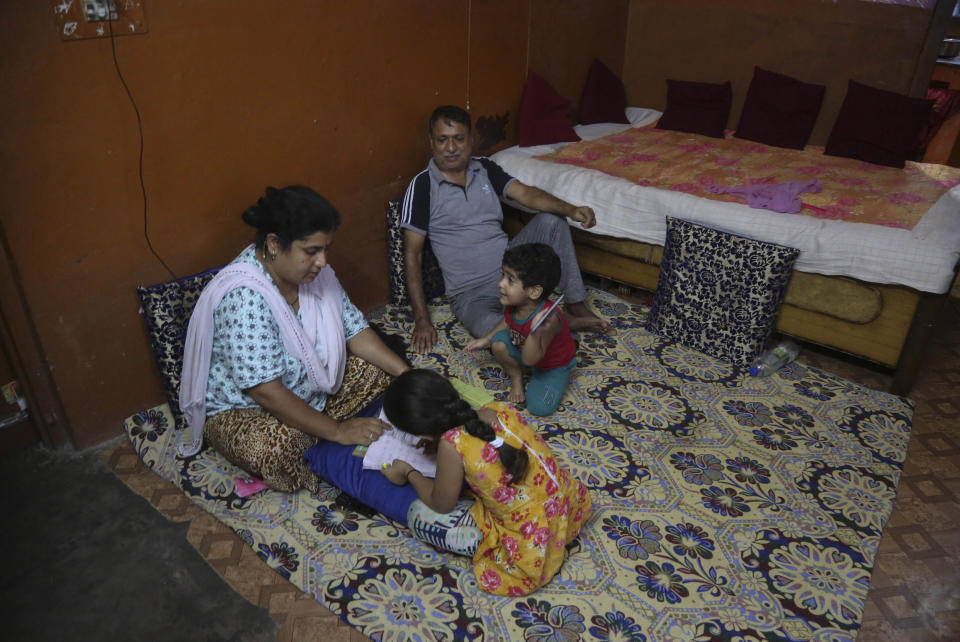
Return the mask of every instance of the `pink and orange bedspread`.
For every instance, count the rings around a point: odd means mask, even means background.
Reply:
[[[822,192],[801,194],[803,213],[815,217],[912,229],[927,210],[947,191],[960,183],[960,169],[941,165],[907,162],[904,169],[889,168],[852,159],[823,155],[823,147],[809,146],[802,150],[784,149],[735,138],[728,131],[724,140],[693,134],[662,130],[648,126],[630,129],[598,139],[569,144],[558,151],[535,157],[540,160],[580,166],[632,181],[638,185],[682,192],[714,200],[744,203],[743,197],[710,193],[710,185],[737,186],[819,180]]]

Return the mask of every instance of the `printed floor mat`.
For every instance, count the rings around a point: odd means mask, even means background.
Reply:
[[[133,415],[123,426],[144,463],[229,527],[282,576],[317,599],[366,636],[383,640],[693,640],[697,639],[850,640],[857,635],[882,528],[890,515],[911,429],[912,407],[906,399],[865,388],[820,370],[794,363],[769,378],[752,378],[722,362],[650,335],[642,327],[648,309],[591,289],[591,306],[618,328],[618,336],[580,335],[576,372],[560,410],[546,419],[528,416],[569,471],[589,486],[595,511],[555,579],[529,597],[494,597],[480,590],[468,559],[440,552],[410,537],[405,528],[387,519],[367,516],[334,503],[339,491],[325,484],[318,495],[266,491],[244,499],[234,492],[239,470],[209,448],[186,460],[177,459],[171,415],[165,405]],[[414,362],[503,396],[509,386],[490,354],[477,361],[461,350],[471,338],[441,302],[431,308],[441,340],[433,353],[414,356]],[[406,310],[388,307],[370,318],[388,332],[408,336],[413,324]]]

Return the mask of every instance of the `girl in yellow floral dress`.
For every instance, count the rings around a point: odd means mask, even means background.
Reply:
[[[394,484],[412,483],[424,505],[441,514],[454,510],[465,480],[477,498],[469,511],[481,534],[473,556],[474,571],[483,590],[498,595],[525,595],[545,584],[557,573],[564,559],[566,545],[575,538],[590,513],[591,503],[586,488],[560,467],[546,443],[509,404],[494,402],[475,412],[444,377],[429,370],[418,369],[405,372],[392,381],[384,396],[384,411],[390,422],[403,431],[437,443],[437,478],[430,479],[399,458],[382,471]]]

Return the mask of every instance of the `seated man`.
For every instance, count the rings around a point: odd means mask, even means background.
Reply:
[[[501,260],[507,247],[523,243],[544,243],[552,247],[561,259],[562,271],[559,289],[565,294],[567,316],[571,330],[589,330],[613,335],[614,329],[584,305],[586,294],[565,216],[589,229],[597,222],[591,207],[572,205],[537,188],[523,184],[487,158],[472,158],[472,125],[470,115],[457,106],[441,106],[434,111],[429,122],[429,137],[432,156],[427,168],[412,180],[402,201],[401,224],[405,231],[405,262],[407,285],[415,320],[411,350],[424,353],[436,343],[437,335],[430,319],[423,291],[421,260],[425,237],[430,234],[432,248],[438,260],[453,313],[475,337],[486,335],[499,322],[503,315],[498,284],[501,274]],[[502,227],[501,197],[506,197],[528,208],[539,212],[514,239],[509,239]]]

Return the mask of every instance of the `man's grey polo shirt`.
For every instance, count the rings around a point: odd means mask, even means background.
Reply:
[[[443,274],[446,294],[452,296],[499,281],[503,254],[507,247],[508,238],[502,227],[503,215],[499,199],[514,179],[494,162],[486,158],[473,158],[468,162],[466,184],[462,187],[445,179],[432,158],[427,168],[412,180],[403,198],[401,216],[401,226],[430,238],[431,247],[436,256]]]

